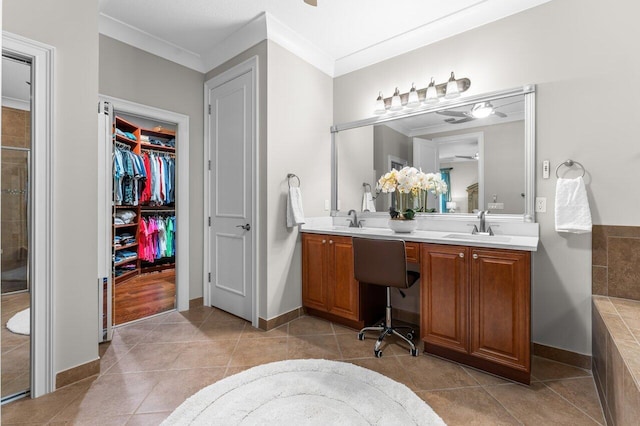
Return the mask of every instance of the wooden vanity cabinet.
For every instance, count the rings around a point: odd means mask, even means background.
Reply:
[[[332,235],[310,234],[302,234],[302,255],[303,260],[302,295],[303,306],[313,310],[313,314],[324,313],[354,322],[359,320],[359,283],[354,279],[352,244],[351,237],[344,237]]]
[[[361,284],[354,278],[353,251],[351,237],[331,235],[303,233],[302,238],[302,303],[308,313],[320,317],[355,328],[360,328],[370,324],[384,315],[385,296],[384,287]]]
[[[524,383],[530,382],[530,253],[522,251],[428,244],[424,243],[421,248],[421,337],[425,344],[425,351],[482,369]]]

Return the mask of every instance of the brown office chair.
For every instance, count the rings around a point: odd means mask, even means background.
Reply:
[[[379,326],[363,328],[358,334],[358,340],[364,340],[366,331],[381,331],[374,348],[374,356],[382,357],[381,344],[385,336],[393,334],[407,342],[410,346],[410,354],[418,357],[418,351],[413,342],[414,330],[410,327],[393,327],[392,322],[390,295],[391,286],[402,290],[408,288],[417,282],[420,276],[417,272],[407,270],[405,243],[401,240],[384,240],[353,237],[354,271],[355,279],[362,283],[385,286],[387,300],[384,320]],[[410,329],[406,336],[397,331],[399,329]]]

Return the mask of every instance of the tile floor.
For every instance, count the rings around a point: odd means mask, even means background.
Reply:
[[[100,345],[101,373],[40,398],[15,401],[2,407],[2,424],[50,424],[157,425],[189,396],[201,388],[222,378],[263,363],[295,358],[323,358],[350,362],[379,372],[406,385],[427,402],[450,425],[496,425],[509,424],[544,425],[595,425],[604,423],[591,372],[537,357],[533,361],[534,381],[530,387],[517,384],[431,356],[411,357],[398,341],[392,341],[383,348],[383,358],[373,358],[373,339],[357,341],[356,331],[312,317],[302,317],[270,332],[257,331],[244,321],[213,308],[199,307],[183,313],[174,312],[116,329],[112,343]]]

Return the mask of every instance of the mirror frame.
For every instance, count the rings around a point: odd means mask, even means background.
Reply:
[[[442,102],[434,106],[422,107],[410,110],[393,113],[388,112],[381,116],[340,124],[336,124],[331,127],[331,150],[332,154],[331,173],[331,215],[335,217],[338,213],[337,207],[338,201],[338,164],[336,135],[342,131],[372,125],[376,125],[399,119],[465,106],[485,101],[490,101],[511,96],[524,95],[524,150],[525,154],[524,165],[525,199],[524,214],[492,214],[492,216],[505,221],[520,222],[534,222],[535,218],[534,206],[535,202],[535,96],[536,86],[532,84],[512,89],[459,98],[455,100]],[[439,213],[419,213],[422,215],[437,218],[468,221],[470,216],[475,218],[476,214],[462,214],[446,215]],[[385,212],[367,213],[368,215],[389,214]]]

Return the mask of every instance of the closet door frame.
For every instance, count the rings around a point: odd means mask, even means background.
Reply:
[[[32,194],[31,237],[30,246],[32,251],[30,268],[31,284],[31,375],[30,395],[35,398],[55,390],[54,333],[55,327],[54,304],[54,290],[55,285],[53,239],[53,196],[54,180],[53,171],[54,157],[53,146],[55,146],[53,113],[54,97],[54,80],[55,48],[51,46],[4,31],[2,35],[3,51],[32,59],[32,171]]]
[[[178,311],[189,310],[189,184],[189,116],[105,95],[99,95],[99,102],[109,102],[112,115],[116,112],[153,119],[169,123],[176,124],[176,151],[177,155],[176,170],[177,184],[175,205],[176,211],[176,228],[182,230],[177,233],[176,244],[176,306]],[[108,261],[110,275],[111,255],[111,226],[112,212],[110,184],[100,184],[103,198],[109,200],[107,206],[99,211],[98,223],[101,230],[108,229],[109,238],[105,241],[105,232],[100,233],[98,244],[110,248],[103,253],[104,259],[99,263],[98,278],[100,283],[105,277],[104,266]],[[106,154],[107,150],[99,150],[100,167],[110,171],[112,166],[112,157]],[[111,146],[111,139],[101,142]]]

